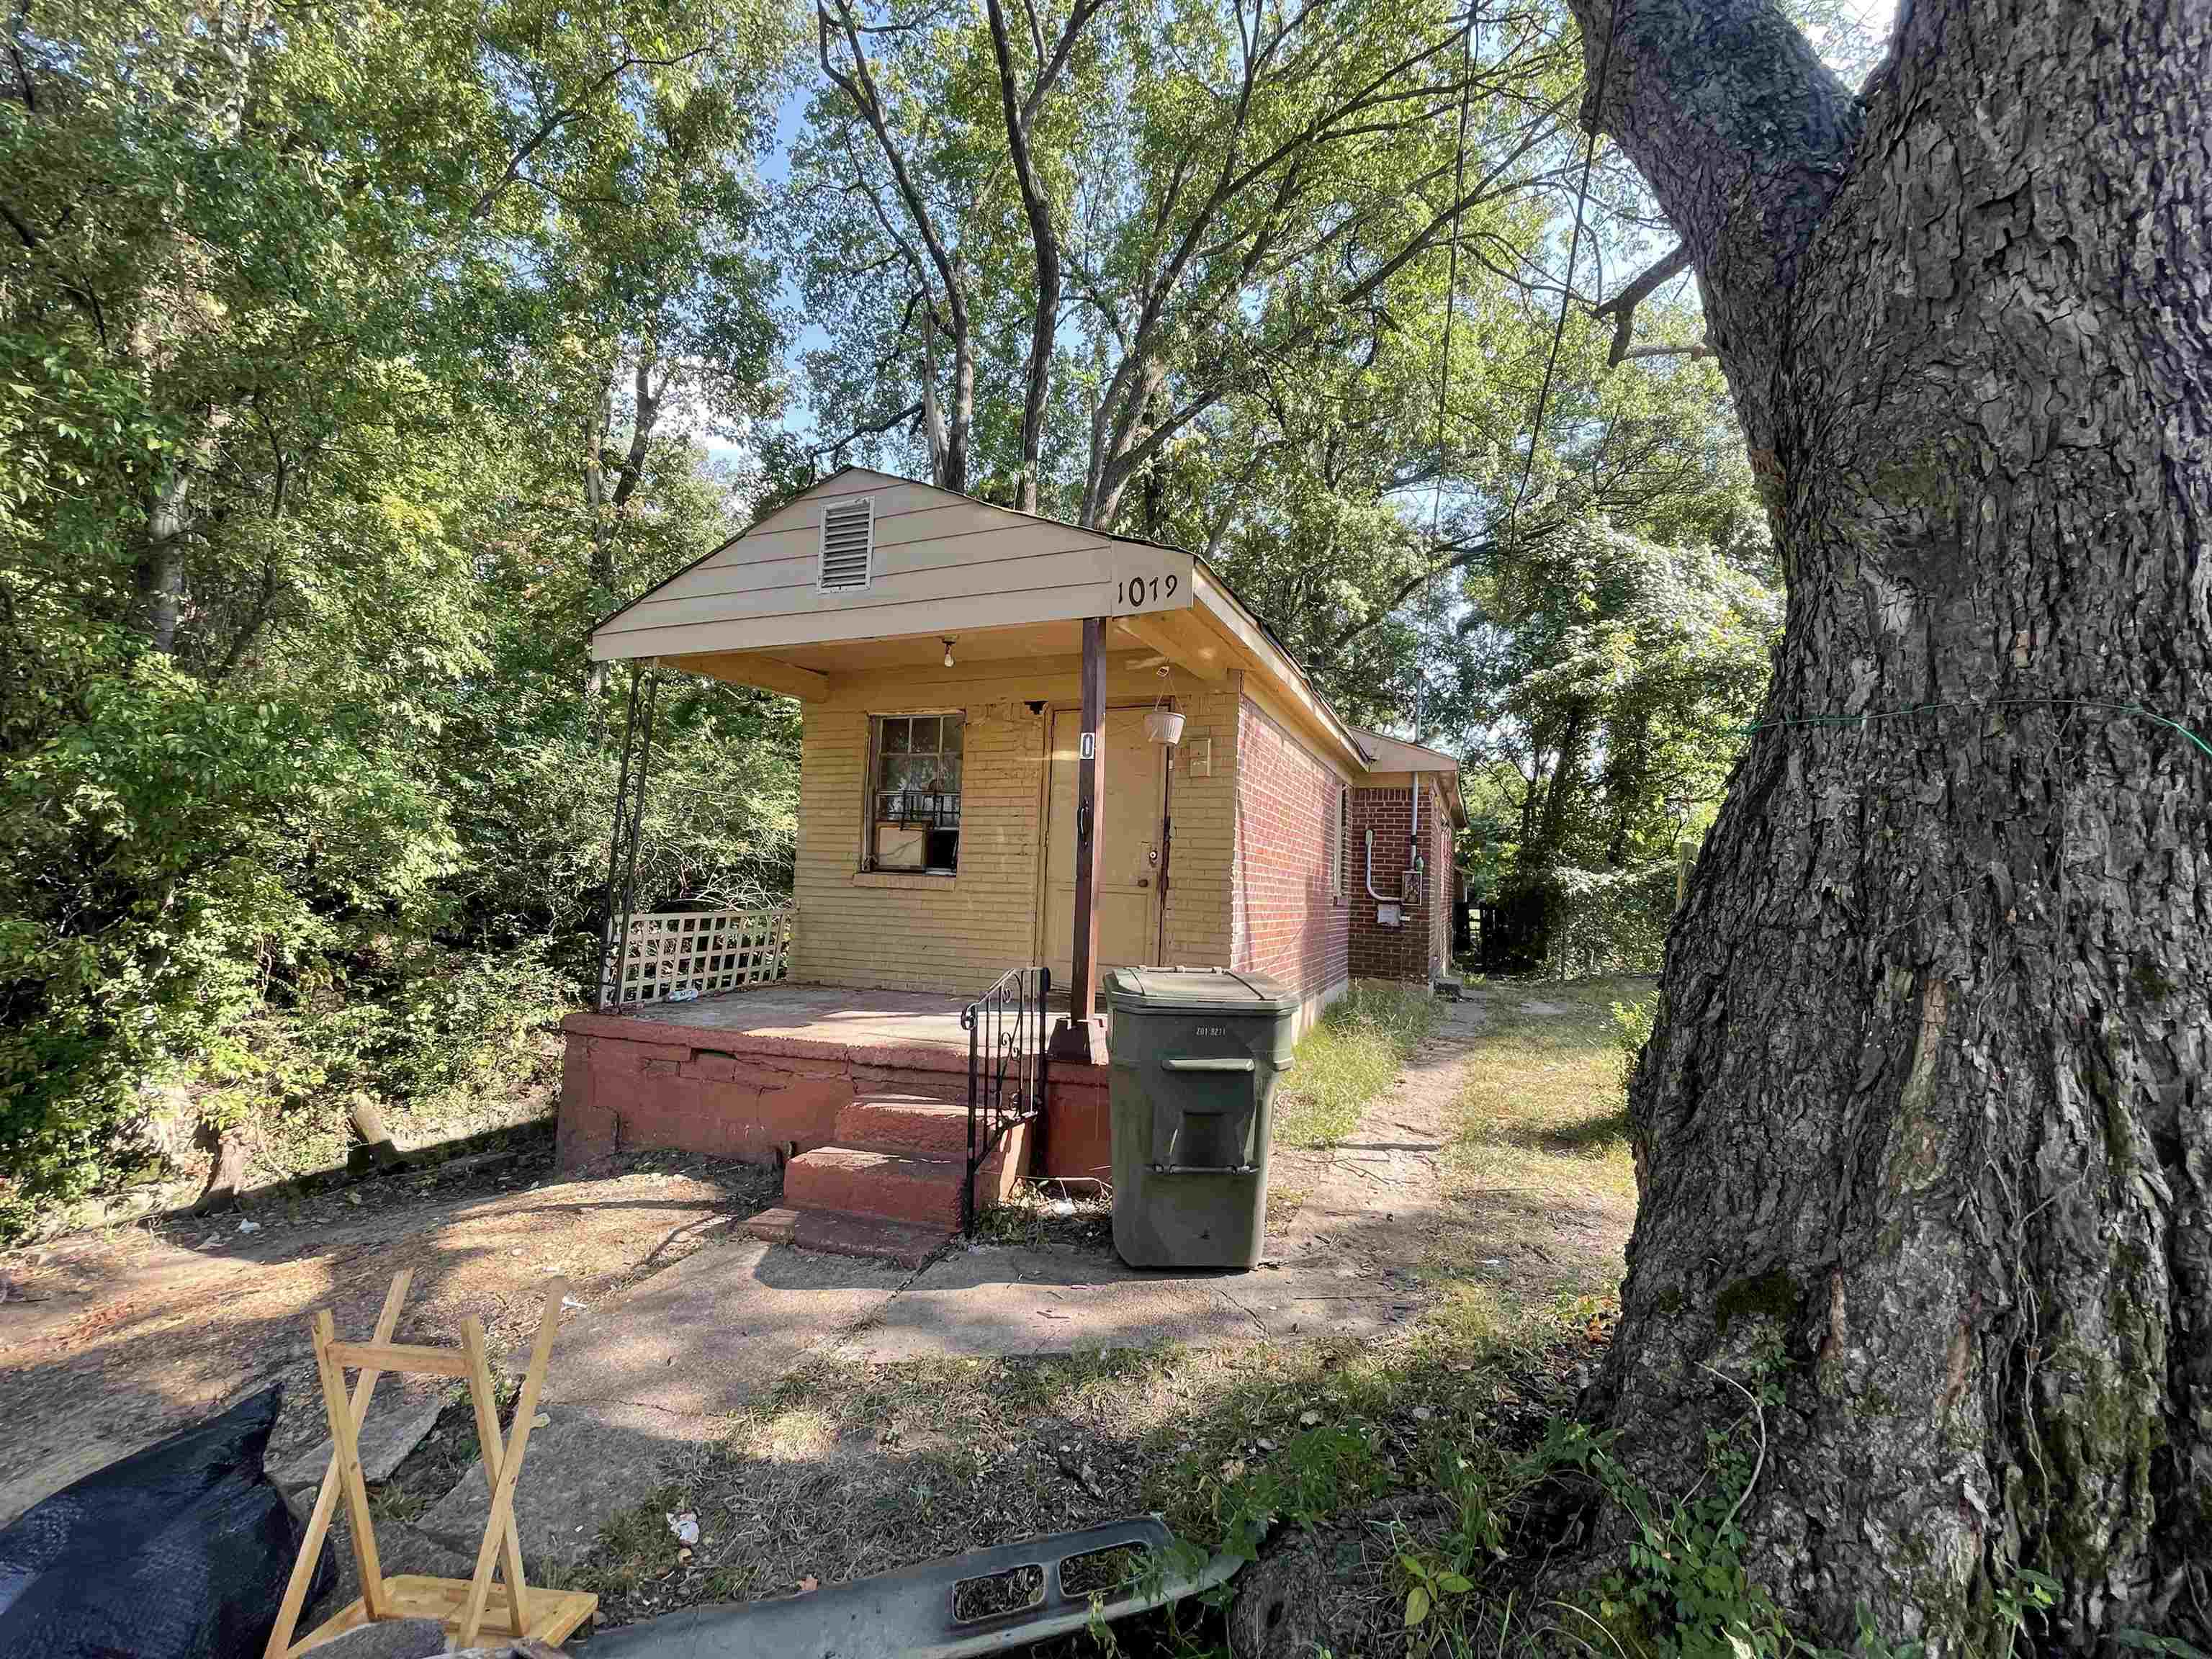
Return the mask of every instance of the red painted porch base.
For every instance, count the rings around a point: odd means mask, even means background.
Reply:
[[[637,1017],[574,1013],[562,1022],[566,1040],[558,1131],[561,1167],[570,1170],[626,1147],[672,1148],[767,1165],[787,1146],[804,1152],[833,1141],[838,1113],[863,1095],[900,1095],[965,1104],[966,1055],[952,1049],[924,1046],[848,1044],[690,1027]]]
[[[1036,1174],[1055,1177],[1087,1177],[1106,1182],[1111,1178],[1110,1112],[1109,1103],[1109,1066],[1054,1060],[1048,1072],[1048,1096]]]
[[[566,1040],[558,1127],[560,1167],[572,1170],[624,1148],[671,1148],[769,1165],[788,1146],[802,1153],[845,1140],[931,1158],[964,1157],[967,1055],[953,1048],[909,1044],[841,1043],[676,1024],[639,1017],[574,1013],[562,1023]],[[1054,1062],[1051,1066],[1037,1175],[1109,1178],[1111,1165],[1107,1066]],[[931,1101],[961,1109],[957,1114],[928,1111]],[[862,1102],[847,1132],[839,1116]]]

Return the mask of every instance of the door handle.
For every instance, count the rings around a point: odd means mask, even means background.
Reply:
[[[1150,877],[1139,877],[1134,884],[1138,889],[1146,889],[1151,886]]]

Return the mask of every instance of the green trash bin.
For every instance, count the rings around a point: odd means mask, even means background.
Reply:
[[[1291,1060],[1298,998],[1267,975],[1221,969],[1141,967],[1114,969],[1103,981],[1111,1016],[1110,1085],[1114,1238],[1123,1261],[1139,1267],[1252,1267],[1263,1255],[1272,1105],[1279,1078]]]

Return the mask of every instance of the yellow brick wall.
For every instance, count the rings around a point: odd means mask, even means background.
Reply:
[[[836,678],[828,700],[804,705],[793,977],[807,982],[975,994],[1006,969],[1041,959],[1038,915],[1050,708],[1079,702],[1079,662],[1071,656]],[[957,708],[964,713],[962,834],[958,874],[949,878],[860,871],[871,714]],[[1179,756],[1170,797],[1175,830],[1166,934],[1170,957],[1190,963],[1227,961],[1238,696],[1233,688],[1205,685],[1178,673],[1167,682],[1188,716],[1183,755],[1195,736],[1212,738],[1211,775],[1190,777]],[[1122,658],[1109,660],[1109,703],[1149,703],[1161,689],[1159,676]]]

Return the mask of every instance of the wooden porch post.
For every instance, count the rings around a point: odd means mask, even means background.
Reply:
[[[1105,686],[1105,619],[1094,617],[1084,620],[1081,677],[1081,729],[1079,756],[1070,1013],[1055,1029],[1050,1048],[1054,1058],[1102,1064],[1107,1058],[1104,1024],[1097,1012],[1097,928],[1096,894],[1100,867],[1098,806],[1103,793]]]

